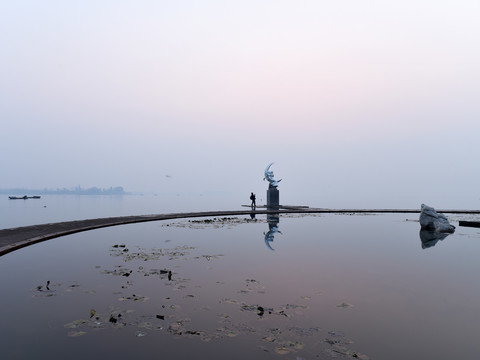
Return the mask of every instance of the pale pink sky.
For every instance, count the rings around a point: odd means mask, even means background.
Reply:
[[[271,160],[290,180],[291,190],[322,185],[332,193],[356,196],[356,188],[346,188],[345,177],[350,177],[372,196],[385,196],[390,188],[376,183],[376,178],[395,183],[397,189],[417,175],[419,191],[436,193],[426,180],[434,169],[459,173],[456,182],[440,179],[438,187],[474,189],[479,174],[470,167],[478,149],[475,135],[478,131],[480,80],[480,3],[468,0],[452,1],[408,0],[400,2],[382,1],[94,1],[70,2],[22,0],[0,4],[0,38],[2,42],[0,102],[4,140],[0,144],[0,164],[11,170],[1,175],[0,187],[123,186],[130,190],[181,191],[188,184],[198,191],[251,187]],[[177,180],[166,183],[165,173]],[[226,171],[235,179],[226,181]],[[413,184],[404,189],[411,194]]]

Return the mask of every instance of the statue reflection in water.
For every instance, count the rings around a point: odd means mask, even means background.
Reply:
[[[275,250],[271,247],[271,243],[274,241],[274,237],[276,233],[278,233],[283,234],[279,231],[278,227],[279,219],[279,215],[277,214],[267,214],[267,220],[269,228],[268,232],[264,233],[265,237],[265,243],[268,248],[273,251]]]

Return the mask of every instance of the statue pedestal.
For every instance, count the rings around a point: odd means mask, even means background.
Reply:
[[[267,207],[279,207],[279,190],[275,188],[271,188],[267,190]]]

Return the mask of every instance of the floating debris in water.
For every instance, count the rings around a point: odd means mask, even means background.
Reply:
[[[238,225],[249,223],[266,222],[266,220],[253,219],[249,218],[227,217],[221,218],[210,218],[202,220],[188,220],[169,223],[161,226],[170,226],[182,228],[203,229],[212,227],[216,229],[226,227],[232,227]]]
[[[64,325],[65,328],[73,329],[77,328],[86,323],[89,321],[81,319],[80,320],[76,320],[71,322]]]
[[[174,335],[182,335],[185,331],[186,333],[185,324],[185,323],[190,321],[190,319],[178,319],[175,323],[171,323],[168,328],[167,331],[173,334]]]
[[[303,349],[305,345],[302,343],[294,341],[285,341],[279,346],[275,347],[274,351],[278,354],[283,355]]]
[[[202,331],[194,330],[188,330],[184,333],[191,335],[201,335],[203,332]]]
[[[283,355],[291,353],[293,349],[287,347],[281,346],[283,347],[277,347],[275,348],[275,352],[280,355]]]
[[[122,297],[117,300],[122,301],[124,301],[131,300],[135,302],[144,302],[149,300],[149,297],[140,295],[133,294],[132,296]]]
[[[194,257],[194,259],[202,259],[202,258],[207,260],[208,261],[215,259],[219,259],[221,257],[225,255],[221,254],[217,254],[215,255],[203,255]]]
[[[153,329],[153,324],[149,322],[143,322],[138,324],[137,323],[137,327],[141,328],[145,328],[151,330]]]
[[[258,347],[261,351],[274,353],[280,355],[297,354],[305,356],[304,352],[311,340],[302,340],[309,338],[317,338],[322,336],[322,330],[318,327],[285,326],[290,320],[279,320],[283,317],[276,318],[282,326],[261,328],[262,321],[253,326],[251,322],[253,318],[247,323],[237,321],[229,314],[220,314],[219,321],[222,325],[209,330],[188,326],[192,320],[188,318],[180,318],[172,322],[166,327],[167,333],[176,336],[187,336],[197,338],[205,342],[237,337],[241,335],[254,334],[267,345]],[[90,309],[90,320],[80,319],[64,325],[70,331],[66,334],[70,337],[77,337],[87,334],[85,328],[104,329],[109,323],[112,328],[128,326],[134,326],[138,329],[134,333],[136,337],[143,337],[148,335],[148,331],[158,331],[163,330],[165,326],[160,326],[155,322],[159,320],[163,321],[168,317],[164,314],[146,315],[140,315],[134,316],[133,310],[123,310],[115,308],[104,316],[94,309]],[[352,341],[341,331],[332,330],[325,333],[324,343],[327,348],[323,347],[320,354],[314,355],[318,357],[332,359],[342,356],[364,360],[368,360],[367,356],[351,349]],[[288,312],[305,306],[290,303],[275,309],[266,307],[262,305],[249,305],[238,300],[224,299],[221,303],[236,305],[240,311],[251,311],[260,316],[268,314],[291,316]],[[173,303],[170,308],[175,309],[180,307]],[[139,294],[133,294],[131,298],[140,298]],[[163,298],[167,301],[171,301],[171,298]],[[308,354],[312,355],[311,350],[307,350]],[[308,358],[296,356],[297,359]]]
[[[304,304],[315,305],[307,302],[320,292],[305,295],[294,294],[293,301],[282,305],[267,302],[272,301],[271,297],[257,295],[265,293],[265,286],[257,279],[251,277],[238,279],[237,287],[230,288],[231,284],[223,279],[212,279],[212,284],[227,289],[225,297],[220,299],[216,298],[208,304],[204,300],[211,301],[208,291],[195,292],[201,285],[194,283],[196,274],[191,275],[193,280],[186,277],[191,269],[180,264],[181,261],[193,259],[195,264],[202,264],[202,270],[207,267],[214,268],[224,258],[223,254],[205,254],[199,255],[196,247],[187,245],[168,248],[157,248],[149,249],[122,244],[117,244],[107,249],[115,265],[96,266],[97,273],[116,276],[109,281],[119,287],[113,289],[107,288],[107,295],[111,296],[112,304],[119,304],[124,308],[116,307],[101,310],[99,302],[91,303],[96,309],[83,309],[86,319],[75,320],[63,326],[68,336],[75,337],[102,331],[118,331],[123,327],[128,328],[129,336],[143,337],[162,336],[188,337],[206,342],[220,340],[228,341],[232,338],[241,337],[255,338],[264,345],[258,347],[259,351],[291,357],[298,360],[317,358],[337,358],[346,356],[364,360],[369,358],[351,349],[351,342],[343,333],[334,331],[326,332],[308,322],[309,326],[301,327],[303,314],[310,308]],[[61,293],[49,280],[37,286],[34,293],[46,296],[54,289]],[[72,290],[85,287],[75,282],[62,289]],[[353,305],[346,303],[336,305],[343,309]],[[149,300],[150,295],[153,300],[146,306],[141,303]],[[189,311],[196,316],[191,321],[188,317]],[[321,349],[314,353],[313,348],[319,348],[315,345],[322,345]],[[201,224],[215,224],[217,220],[210,222]],[[151,289],[144,284],[153,284]],[[210,311],[201,315],[200,311]]]
[[[239,335],[240,334],[237,330],[231,329],[227,327],[222,327],[217,329],[217,331],[223,335],[229,337],[235,337]]]
[[[68,331],[68,336],[71,337],[77,337],[85,335],[87,333],[84,331],[70,331],[69,333]]]
[[[328,331],[328,334],[334,337],[346,338],[345,337],[345,333],[342,331],[338,331],[334,330],[332,331]]]
[[[342,309],[346,309],[351,307],[354,305],[344,302],[341,303],[335,306]]]
[[[46,285],[39,285],[34,289],[31,290],[36,292],[32,295],[35,297],[52,297],[57,295],[57,290],[59,289],[53,289],[55,288],[53,287],[58,288],[62,285],[61,284],[55,283],[51,283],[48,279],[45,284]],[[65,291],[71,291],[70,287]]]
[[[282,309],[307,309],[308,307],[304,305],[291,304],[287,304],[283,306],[282,305]]]
[[[220,303],[225,302],[223,303],[236,304],[241,304],[243,303],[239,301],[234,299],[224,298],[225,299],[220,299]]]
[[[295,334],[299,336],[311,336],[318,335],[318,333],[322,330],[318,327],[315,327],[305,328],[294,326],[296,327],[290,327],[289,326],[288,331]]]

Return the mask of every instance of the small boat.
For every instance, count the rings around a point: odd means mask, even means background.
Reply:
[[[24,199],[22,200],[31,199],[39,199],[42,197],[40,196],[26,196],[26,195],[22,197],[10,196],[9,195],[9,199]]]

